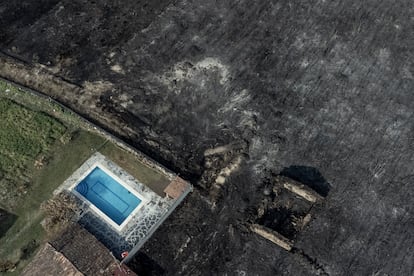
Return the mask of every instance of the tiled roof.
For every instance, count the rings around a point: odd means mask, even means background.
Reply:
[[[80,276],[84,275],[63,255],[63,254],[59,252],[48,243],[46,243],[40,250],[36,255],[32,261],[27,265],[22,274],[24,276],[50,275]]]
[[[51,242],[52,246],[72,262],[75,267],[85,275],[111,275],[117,266],[117,262],[106,247],[101,243],[91,234],[77,223],[74,223],[57,239]]]
[[[112,276],[116,271],[118,275],[137,275],[124,265],[120,271],[118,261],[113,257],[108,249],[91,234],[77,223],[73,223],[56,239],[44,245],[25,269],[22,275],[28,276],[43,275],[63,275],[67,276],[96,275]],[[118,274],[124,271],[126,274]]]
[[[175,199],[179,198],[182,193],[187,189],[188,185],[184,180],[179,177],[176,177],[164,190],[165,193],[170,197],[174,199]]]

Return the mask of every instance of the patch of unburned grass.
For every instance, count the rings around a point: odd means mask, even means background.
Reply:
[[[42,245],[48,238],[40,223],[44,217],[40,209],[41,203],[51,198],[54,190],[59,186],[85,161],[97,150],[119,165],[140,181],[146,184],[159,195],[163,196],[163,190],[169,182],[166,176],[141,162],[139,158],[131,153],[122,149],[99,134],[85,121],[71,111],[48,99],[25,91],[15,86],[0,80],[0,208],[5,209],[17,216],[13,223],[0,238],[0,261],[10,261],[17,264],[16,270],[6,275],[20,275],[23,269],[31,260],[38,247]],[[5,179],[12,181],[17,185],[9,193],[1,183]],[[6,197],[1,201],[2,195]]]
[[[138,180],[143,183],[149,187],[155,192],[161,196],[164,196],[164,189],[170,182],[164,175],[142,163],[135,155],[119,147],[112,143],[108,143],[100,149],[100,152],[116,163],[124,169]]]
[[[0,207],[15,215],[15,220],[0,237],[0,260],[9,260],[17,264],[17,269],[8,275],[19,275],[24,266],[30,261],[38,246],[44,242],[46,235],[40,223],[43,218],[40,208],[41,203],[51,197],[54,190],[67,178],[92,154],[105,144],[106,139],[98,134],[81,128],[85,124],[79,117],[48,100],[26,92],[0,80]]]
[[[34,111],[40,111],[44,113],[48,114],[53,117],[72,126],[78,127],[82,127],[86,126],[86,122],[74,114],[71,110],[63,108],[63,107],[50,99],[49,97],[36,95],[28,92],[16,86],[4,81],[0,80],[0,97],[9,99],[26,107]]]
[[[66,128],[62,123],[46,114],[26,108],[8,99],[0,98],[0,198],[3,204],[7,207],[11,208],[20,195],[25,192],[30,186],[30,174],[29,167],[40,154],[46,154],[55,141],[61,137],[66,130]]]
[[[19,204],[11,211],[19,217],[13,225],[0,240],[0,259],[6,259],[18,262],[18,268],[14,274],[17,275],[30,259],[30,257],[21,260],[22,250],[35,240],[38,245],[45,240],[46,234],[40,224],[43,216],[39,209],[42,202],[50,198],[54,190],[67,178],[93,153],[97,151],[105,142],[104,138],[94,133],[83,130],[79,130],[74,136],[70,142],[64,145],[58,143],[52,148],[53,154],[52,158],[46,166],[39,170],[33,169],[32,174],[32,185],[26,195],[19,199]]]

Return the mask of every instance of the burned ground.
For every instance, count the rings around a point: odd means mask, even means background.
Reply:
[[[153,261],[155,268],[168,274],[280,274],[303,275],[322,273],[333,275],[361,275],[374,274],[409,275],[414,273],[412,199],[414,195],[413,122],[414,99],[413,30],[413,1],[218,1],[80,1],[27,0],[12,4],[7,1],[0,2],[0,46],[3,54],[34,65],[42,64],[50,73],[81,88],[64,97],[55,92],[52,96],[105,127],[192,181],[198,188],[143,248],[144,259]],[[316,218],[297,236],[295,246],[300,254],[288,253],[250,232],[246,226],[254,216],[256,206],[266,196],[263,192],[273,176],[282,172],[294,178],[304,177],[294,167],[314,167],[329,184],[329,192],[324,204],[316,208]],[[205,151],[219,146],[228,146],[207,157]]]

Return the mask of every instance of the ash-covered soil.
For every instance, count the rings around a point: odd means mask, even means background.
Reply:
[[[0,2],[0,52],[30,64],[43,65],[52,74],[83,88],[64,96],[55,91],[54,97],[105,127],[193,182],[197,189],[146,244],[132,266],[143,273],[199,275],[282,275],[414,275],[413,199],[414,195],[414,116],[414,3],[410,0],[390,1],[258,1],[167,0],[147,1],[26,0]],[[329,191],[324,203],[313,208],[314,219],[296,237],[294,253],[289,253],[249,231],[248,224],[257,220],[257,208],[267,196],[265,192],[273,177],[283,171],[291,172],[291,177],[307,182],[316,170],[329,184]]]

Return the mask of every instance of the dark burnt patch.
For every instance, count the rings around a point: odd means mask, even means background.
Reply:
[[[161,267],[158,263],[146,254],[142,252],[138,252],[134,257],[134,258],[128,265],[131,269],[139,275],[145,276],[156,275],[165,275],[166,273],[165,269]]]
[[[299,232],[302,230],[306,223],[304,224],[305,216],[309,214],[313,205],[313,204],[285,189],[281,187],[273,187],[272,199],[266,198],[262,201],[257,211],[257,216],[256,223],[279,233],[290,240],[294,240]]]
[[[284,207],[276,207],[267,209],[263,215],[257,220],[257,223],[278,232],[287,238],[291,240],[295,239],[298,232],[302,230],[303,226],[303,220],[309,211],[308,207],[297,211]]]

